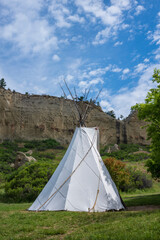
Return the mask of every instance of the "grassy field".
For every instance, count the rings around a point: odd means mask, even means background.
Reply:
[[[30,205],[29,203],[15,204],[10,204],[0,203],[0,227],[1,225],[0,236],[0,240],[24,240],[53,239],[93,239],[123,240],[156,240],[160,239],[160,209],[152,210],[147,209],[148,205],[160,205],[160,194],[140,194],[138,195],[130,195],[122,197],[127,207],[132,206],[147,205],[144,211],[129,211],[131,210],[116,212],[92,213],[64,212],[66,211],[54,212],[28,212],[27,209]]]

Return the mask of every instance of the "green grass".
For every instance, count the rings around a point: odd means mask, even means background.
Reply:
[[[160,205],[160,194],[151,194],[145,195],[147,194],[142,194],[140,195],[136,195],[123,197],[123,199],[127,207],[132,206],[138,206],[153,205]]]
[[[93,239],[123,240],[158,240],[160,235],[160,210],[149,211],[131,212],[127,211],[115,212],[93,213],[63,212],[65,211],[55,212],[29,212],[25,210],[31,205],[29,204],[8,204],[0,203],[0,224],[1,228],[0,235],[0,240],[26,240],[53,239]],[[135,202],[135,199],[125,200],[126,203]],[[143,201],[148,198],[143,195]]]

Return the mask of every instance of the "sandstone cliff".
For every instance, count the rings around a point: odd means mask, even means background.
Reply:
[[[53,138],[65,145],[69,143],[73,135],[74,130],[76,126],[78,117],[75,107],[72,101],[61,98],[49,96],[45,96],[21,94],[16,92],[11,92],[10,90],[0,89],[0,140],[8,139],[12,140],[15,139],[23,139],[27,140],[40,139]],[[146,144],[150,143],[146,139],[146,133],[145,129],[141,129],[145,122],[138,120],[136,113],[133,114],[123,121],[114,119],[102,111],[99,107],[95,107],[89,113],[85,124],[89,127],[98,126],[100,129],[100,141],[103,146],[110,143],[133,143]]]

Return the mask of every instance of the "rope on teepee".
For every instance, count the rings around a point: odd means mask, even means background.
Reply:
[[[96,205],[99,193],[99,188],[101,179],[100,174],[100,170],[99,173],[99,178],[98,176],[99,180],[98,178],[98,184],[96,196],[94,203],[92,208],[89,208],[89,211],[94,210],[94,209]],[[93,146],[94,149],[98,157],[99,163],[100,163],[99,155],[98,155],[95,147]],[[97,142],[97,146],[99,142],[99,133],[98,131],[97,138],[98,136]],[[91,143],[91,140],[88,135],[89,142],[90,141]],[[99,130],[97,128],[94,129]]]
[[[91,141],[91,145],[87,152],[80,162],[74,170],[69,176],[60,186],[46,201],[39,207],[37,211],[38,211],[52,198],[64,185],[71,177],[76,171],[81,164],[84,160],[92,148],[94,143],[95,134],[94,133],[93,140]]]
[[[93,207],[89,209],[89,211],[94,210],[94,209],[96,205],[99,193],[99,187],[101,178],[100,180],[100,173],[99,175],[98,186],[95,200]]]

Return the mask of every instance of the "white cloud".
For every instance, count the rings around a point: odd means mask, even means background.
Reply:
[[[151,39],[153,43],[154,42],[157,44],[155,45],[160,45],[160,13],[159,15],[160,11],[157,16],[159,17],[157,17],[158,19],[158,24],[156,25],[156,29],[153,33],[150,31],[148,31],[147,35],[148,33],[148,39]]]
[[[118,29],[120,29],[122,24],[123,24],[124,19],[123,18],[123,12],[130,9],[131,7],[131,1],[129,0],[120,0],[118,1],[112,0],[110,6],[105,5],[103,1],[101,0],[87,0],[83,1],[79,0],[76,0],[76,2],[77,6],[82,8],[85,13],[90,14],[95,17],[97,21],[100,20],[103,24],[106,28],[98,32],[93,43],[94,45],[99,44],[104,44],[107,40],[109,37],[114,36],[117,34]],[[127,25],[123,25],[124,29],[129,26]]]
[[[114,72],[116,72],[117,73],[122,71],[122,69],[117,67],[113,67],[111,71]]]
[[[156,54],[155,59],[160,59],[160,54]]]
[[[104,44],[107,40],[109,38],[114,35],[116,35],[117,29],[114,29],[113,32],[111,27],[108,27],[103,30],[99,32],[98,33],[96,36],[94,42],[93,40],[93,45],[102,44]]]
[[[42,88],[38,86],[32,86],[32,89],[35,94],[46,94],[46,89],[43,88],[45,87]]]
[[[100,103],[100,105],[105,112],[107,112],[111,110],[115,111],[112,106],[110,102],[106,100],[101,100]]]
[[[59,62],[60,61],[60,57],[59,56],[55,54],[56,55],[53,55],[52,59],[54,60],[52,61]]]
[[[160,58],[160,45],[159,47],[160,43],[160,12],[158,12],[157,17],[157,23],[156,28],[154,32],[148,31],[148,39],[152,40],[152,43],[156,43],[154,44],[158,45],[157,51],[156,49],[154,52],[156,61],[157,60],[159,60]]]
[[[57,38],[53,35],[53,31],[51,27],[48,24],[46,20],[32,20],[30,19],[26,16],[22,14],[17,14],[14,21],[12,23],[8,24],[3,27],[0,28],[0,32],[1,38],[6,39],[4,40],[10,41],[14,43],[25,53],[33,52],[38,52],[42,50],[48,50],[52,46],[57,49]]]
[[[85,19],[84,18],[77,15],[77,14],[75,15],[70,15],[67,19],[71,21],[71,22],[75,22],[84,23],[85,21]]]
[[[155,59],[158,60],[160,59],[160,46],[154,51],[155,57]]]
[[[129,24],[128,24],[123,23],[123,25],[122,23],[120,27],[123,31],[124,30],[129,27]]]
[[[89,85],[95,85],[100,83],[103,84],[105,82],[100,78],[94,78],[96,79],[92,79],[89,83]]]
[[[1,6],[3,10],[3,8],[8,11],[9,11],[10,15],[12,12],[13,16],[17,14],[18,13],[28,13],[26,14],[32,16],[36,17],[38,10],[39,12],[43,5],[43,0],[33,0],[35,1],[29,0],[25,1],[17,0],[11,0],[13,1],[7,0],[1,0]]]
[[[134,56],[132,60],[133,62],[139,59],[141,55],[139,54],[138,54]]]
[[[130,108],[137,103],[145,102],[144,101],[144,100],[149,90],[150,89],[155,86],[155,83],[152,82],[152,78],[153,72],[155,68],[158,68],[158,65],[152,65],[145,69],[143,73],[141,75],[138,82],[137,86],[131,89],[125,88],[120,89],[118,93],[113,95],[111,94],[108,96],[103,96],[101,101],[100,103],[104,110],[105,111],[107,111],[113,109],[116,113],[117,116],[120,116],[121,114],[126,117],[130,112]]]
[[[75,59],[71,62],[68,63],[68,70],[71,71],[77,71],[80,67],[82,64],[82,59],[80,58],[76,58],[78,59]]]
[[[106,100],[109,96],[110,98],[110,93],[108,89],[105,89],[103,88],[100,95],[101,99],[105,99]]]
[[[72,25],[67,21],[67,17],[71,14],[69,9],[68,9],[66,5],[67,5],[67,1],[62,0],[56,1],[58,0],[52,0],[52,2],[50,6],[49,5],[49,10],[52,16],[56,21],[56,25],[59,27],[69,27]]]
[[[119,41],[118,41],[113,45],[115,46],[119,46],[123,44],[123,42]]]
[[[144,60],[145,63],[149,62],[149,60],[150,59],[146,58]]]
[[[123,74],[126,74],[130,72],[131,71],[127,68],[126,68],[123,70]]]
[[[11,15],[6,23],[0,27],[0,34],[2,39],[9,41],[16,45],[22,52],[27,53],[34,53],[39,52],[44,50],[48,50],[52,47],[57,49],[57,38],[54,34],[54,28],[50,26],[46,20],[40,18],[39,14],[40,8],[41,10],[42,1],[38,0],[32,1],[31,0],[23,2],[19,0],[15,0],[11,2],[2,0],[4,7],[7,7]]]
[[[66,77],[66,81],[69,83],[71,83],[74,78],[74,76],[70,74],[69,73]]]
[[[58,0],[52,0],[51,3],[50,7],[49,5],[49,10],[51,14],[51,16],[55,19],[56,23],[55,23],[57,27],[64,28],[68,28],[72,26],[72,23],[79,23],[81,24],[85,22],[85,18],[78,15],[77,13],[75,14],[71,13],[73,12],[73,9],[69,7],[68,1],[66,0],[62,0],[56,1]]]
[[[135,10],[136,10],[135,15],[139,15],[140,14],[147,9],[143,8],[145,7],[141,5],[138,5]]]
[[[147,65],[143,63],[139,63],[139,64],[135,66],[135,68],[134,73],[137,74],[138,74],[144,71],[147,67]]]
[[[87,81],[80,81],[78,85],[80,88],[84,88],[84,89],[88,87],[88,85]]]
[[[91,80],[83,81],[85,80],[80,81],[78,85],[81,91],[85,91],[85,89],[88,89],[92,86],[98,85],[99,87],[99,84],[103,84],[104,82],[102,78],[98,77],[99,78],[95,78]]]
[[[88,73],[89,75],[89,76],[93,77],[91,76],[103,75],[108,71],[110,70],[111,66],[110,64],[109,66],[108,66],[104,68],[100,68],[92,70]]]
[[[119,93],[126,92],[128,91],[128,87],[124,87],[120,88],[121,89],[117,92]]]
[[[156,42],[156,45],[159,45],[160,43],[160,30],[158,27],[157,30],[154,32],[152,36],[153,42]]]
[[[90,71],[89,74],[91,76],[101,75],[105,73],[105,70],[101,68],[98,68],[98,69]]]
[[[76,0],[75,2],[77,5],[78,6],[82,8],[86,13],[90,13],[91,14],[95,17],[100,19],[104,24],[110,24],[114,22],[115,24],[115,19],[117,19],[113,16],[116,15],[111,13],[113,12],[111,12],[107,14],[107,9],[108,9],[104,3],[103,5],[103,1],[89,0],[82,1],[80,0]],[[116,12],[116,9],[115,10]]]
[[[45,76],[41,78],[41,80],[42,82],[47,80],[47,77]]]

